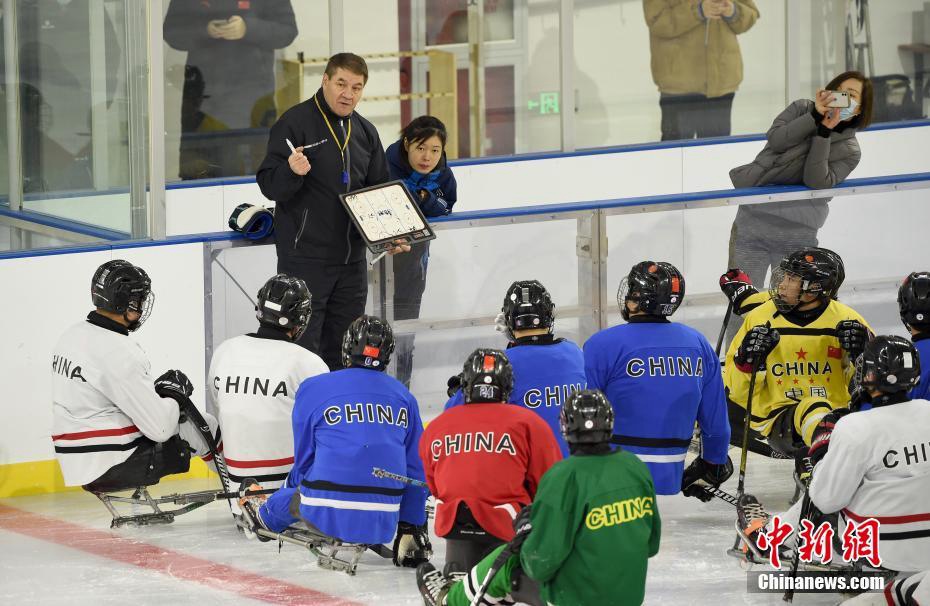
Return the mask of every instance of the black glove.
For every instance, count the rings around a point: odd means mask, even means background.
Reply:
[[[524,542],[532,530],[532,524],[530,520],[532,504],[528,504],[518,513],[513,522],[513,527],[515,532],[515,536],[510,542],[510,547],[514,553],[518,552]]]
[[[837,421],[844,416],[852,411],[848,409],[835,409],[825,415],[814,429],[811,440],[811,445],[808,451],[807,455],[811,462],[811,465],[816,465],[826,455],[831,437]]]
[[[428,562],[432,554],[432,548],[429,538],[427,525],[416,526],[407,522],[402,521],[398,523],[397,531],[393,546],[393,562],[395,566],[415,568],[421,564]]]
[[[461,389],[462,382],[463,378],[463,373],[460,373],[449,378],[447,382],[447,393],[449,398],[453,397],[456,392]]]
[[[855,361],[863,351],[871,336],[868,330],[863,324],[856,320],[845,320],[838,323],[836,327],[836,335],[842,348],[848,353],[850,360]]]
[[[685,496],[697,498],[704,502],[710,501],[714,497],[703,489],[703,484],[717,487],[728,479],[733,473],[733,464],[728,455],[726,463],[722,464],[715,464],[698,457],[685,469],[682,479],[682,492]]]
[[[156,379],[154,383],[155,390],[158,395],[164,398],[171,398],[179,401],[190,397],[194,390],[193,385],[182,371],[178,370],[169,370]]]
[[[750,329],[745,335],[733,360],[740,366],[749,365],[761,369],[767,356],[778,344],[780,336],[777,330],[768,326],[757,325]]]
[[[748,310],[741,310],[741,303],[748,297],[759,292],[753,285],[749,277],[743,270],[736,268],[732,268],[720,277],[719,284],[722,291],[732,303],[732,308],[735,313],[742,313]]]

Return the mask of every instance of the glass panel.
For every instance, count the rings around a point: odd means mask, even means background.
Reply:
[[[806,96],[823,87],[835,76],[848,69],[862,71],[872,79],[874,88],[873,123],[922,118],[927,114],[928,85],[927,70],[930,65],[930,5],[924,0],[902,0],[894,2],[849,3],[836,0],[825,0],[802,7],[801,23],[802,93]]]
[[[467,43],[468,33],[467,0],[430,0],[426,3],[426,21],[427,33],[426,42],[428,46]],[[514,0],[484,0],[484,41],[510,40],[514,38]]]
[[[785,0],[738,0],[731,22],[720,18],[701,21],[694,3],[664,0],[609,3],[593,0],[577,0],[574,20],[577,147],[583,148],[654,141],[661,139],[683,139],[763,132],[785,105]],[[725,3],[707,0],[708,13]]]
[[[268,130],[282,112],[312,95],[318,85],[305,71],[301,61],[328,56],[328,15],[326,2],[292,2],[288,0],[193,2],[186,0],[170,0],[166,5],[163,27],[165,39],[165,75],[166,177],[168,181],[253,175],[265,154]]]
[[[80,241],[128,236],[132,229],[129,188],[130,176],[130,100],[127,74],[146,73],[145,53],[128,53],[125,47],[129,31],[137,42],[145,37],[137,24],[145,23],[143,6],[128,15],[123,3],[100,0],[73,0],[69,2],[15,2],[15,25],[3,14],[2,35],[15,26],[17,43],[19,113],[0,118],[0,135],[4,142],[0,151],[0,191],[7,195],[10,187],[10,120],[21,133],[16,147],[21,160],[23,199],[22,209],[54,216],[65,231],[78,225],[87,233]],[[66,232],[50,239],[39,232],[13,233],[7,244],[10,249],[64,244],[74,241]],[[147,124],[144,98],[134,119],[143,124]],[[11,62],[2,46],[4,83]],[[6,111],[8,87],[4,86],[2,104]],[[132,147],[145,149],[146,141],[137,141]]]

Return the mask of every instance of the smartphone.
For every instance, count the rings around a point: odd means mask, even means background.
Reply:
[[[849,94],[845,92],[835,91],[828,91],[833,95],[834,99],[826,105],[827,107],[834,108],[844,108],[849,107],[850,103]]]

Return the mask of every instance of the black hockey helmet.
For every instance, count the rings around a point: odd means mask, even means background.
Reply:
[[[462,390],[466,403],[499,402],[507,402],[513,390],[513,370],[508,358],[502,351],[494,349],[478,348],[467,359],[463,367]]]
[[[630,313],[626,305],[627,300],[637,303],[640,311],[650,315],[661,316],[672,316],[681,304],[685,295],[685,279],[676,267],[666,262],[643,261],[633,266],[627,277],[621,280],[617,294],[617,300],[624,320],[629,320]]]
[[[913,272],[906,277],[898,291],[898,302],[901,319],[905,325],[923,331],[930,330],[930,272],[923,271],[919,272]]]
[[[395,347],[395,341],[391,326],[376,316],[363,315],[352,322],[344,336],[342,348],[342,360],[345,367],[357,366],[379,370],[386,370]]]
[[[137,330],[148,318],[152,309],[154,298],[151,288],[151,280],[144,270],[127,261],[118,259],[109,261],[98,267],[92,279],[91,292],[93,305],[97,308],[113,313],[121,314],[128,324],[129,331]],[[130,321],[126,315],[131,312],[138,313],[140,318]]]
[[[609,443],[613,435],[614,419],[614,411],[609,401],[601,391],[592,389],[587,389],[574,392],[563,405],[560,414],[560,430],[566,442],[570,444],[592,444]]]
[[[311,316],[311,295],[304,280],[279,273],[268,280],[259,290],[255,309],[257,318],[261,324],[273,328],[287,332],[293,330],[291,339],[295,341],[299,339],[306,329]]]
[[[509,337],[513,340],[515,331],[534,329],[547,329],[551,331],[554,323],[554,312],[555,308],[550,295],[546,288],[537,280],[522,280],[513,282],[508,289],[503,303],[502,310]]]
[[[845,278],[845,271],[843,263],[839,255],[828,249],[816,247],[806,247],[788,254],[773,271],[769,290],[772,299],[779,311],[786,313],[792,311],[801,304],[802,294],[813,294],[824,301],[835,298],[839,288]],[[799,283],[799,289],[795,302],[785,298],[786,291],[779,291],[785,286],[788,279],[796,279]]]
[[[867,392],[876,390],[884,394],[894,394],[910,391],[920,380],[920,365],[918,353],[912,342],[902,337],[896,336],[884,335],[873,338],[866,346],[863,352],[858,358],[856,364],[855,384],[857,389],[862,389]]]

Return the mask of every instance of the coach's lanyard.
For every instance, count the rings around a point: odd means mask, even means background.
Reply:
[[[342,178],[343,185],[348,185],[349,181],[349,174],[345,159],[345,151],[348,145],[351,136],[352,126],[351,119],[349,118],[348,130],[344,142],[340,144],[332,126],[326,114],[322,109],[315,94],[314,99],[317,107],[327,126],[340,152],[343,167]]]

